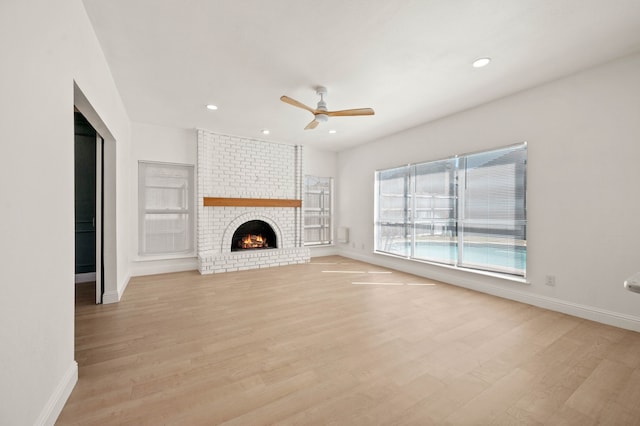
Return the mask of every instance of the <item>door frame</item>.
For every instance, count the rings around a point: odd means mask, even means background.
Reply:
[[[101,180],[102,184],[101,211],[101,265],[102,303],[115,303],[119,301],[119,296],[117,281],[117,243],[116,220],[116,154],[117,144],[114,136],[78,85],[74,80],[73,85],[73,105],[87,120],[102,138],[102,169]]]
[[[96,208],[95,219],[96,241],[96,268],[95,291],[95,304],[103,304],[104,283],[103,282],[104,277],[103,256],[103,222],[102,218],[103,214],[103,200],[104,196],[103,183],[103,157],[104,141],[100,134],[96,132]]]

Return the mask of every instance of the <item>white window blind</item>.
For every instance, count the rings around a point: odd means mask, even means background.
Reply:
[[[405,166],[376,172],[376,205],[375,250],[418,260],[423,260],[467,268],[526,276],[526,172],[527,150],[526,143],[514,146],[442,160]]]
[[[332,219],[332,194],[333,178],[327,177],[305,176],[304,183],[303,207],[304,215],[304,227],[305,245],[327,245],[333,243]]]
[[[194,169],[192,165],[187,165],[144,162],[140,161],[139,169],[139,255],[179,254],[193,251],[193,224],[194,220],[193,193],[193,181]]]
[[[456,227],[457,223],[456,166],[456,158],[414,165],[415,196],[413,221],[414,239],[414,257],[418,259],[431,260],[449,264],[455,264],[457,253]]]
[[[464,187],[462,194],[464,205],[463,215],[459,220],[460,243],[460,266],[477,268],[524,275],[526,250],[526,146],[516,147],[465,156],[463,177]]]
[[[410,252],[411,238],[409,224],[409,184],[410,170],[408,166],[377,172],[377,207],[378,217],[376,223],[376,249],[385,252],[402,256],[409,256]]]

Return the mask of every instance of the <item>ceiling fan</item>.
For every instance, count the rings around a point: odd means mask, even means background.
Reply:
[[[309,111],[314,115],[314,119],[305,127],[305,130],[314,129],[317,127],[320,122],[327,122],[330,116],[357,116],[374,115],[375,113],[373,109],[369,108],[363,108],[333,111],[329,111],[324,100],[324,96],[327,95],[327,91],[326,87],[320,86],[316,88],[316,94],[320,96],[320,100],[315,109],[303,104],[300,102],[287,96],[281,96],[280,100],[293,106]]]

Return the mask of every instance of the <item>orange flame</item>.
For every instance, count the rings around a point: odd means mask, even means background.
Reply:
[[[257,235],[247,234],[242,240],[242,249],[253,248],[258,248],[267,247],[266,239],[263,238],[262,235]]]

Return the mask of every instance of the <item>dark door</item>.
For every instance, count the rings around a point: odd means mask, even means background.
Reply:
[[[75,274],[96,273],[96,160],[97,136],[96,132],[83,116],[75,111],[75,233]]]

